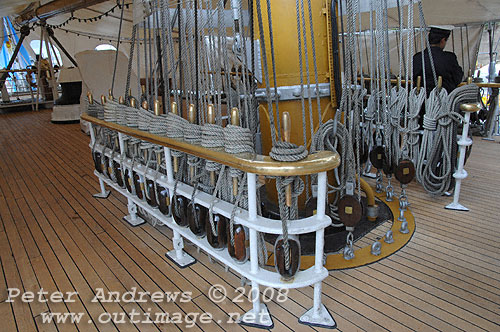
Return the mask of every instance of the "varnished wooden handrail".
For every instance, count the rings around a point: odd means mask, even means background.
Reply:
[[[241,154],[230,154],[221,149],[211,149],[188,143],[183,141],[160,136],[132,128],[101,120],[84,113],[81,115],[81,119],[106,128],[149,142],[183,152],[205,159],[209,160],[250,173],[272,176],[297,176],[314,174],[331,170],[339,166],[340,162],[340,156],[336,153],[329,151],[322,151],[308,156],[303,160],[295,162],[282,162],[276,161],[267,156],[247,153]]]

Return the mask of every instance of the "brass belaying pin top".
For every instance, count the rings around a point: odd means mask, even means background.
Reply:
[[[119,104],[123,104],[121,105],[125,104],[125,101],[123,96],[120,96],[118,102],[119,100]]]
[[[162,110],[160,101],[159,100],[155,100],[154,103],[154,113],[157,117],[158,116],[162,114]]]
[[[137,102],[135,98],[131,97],[130,101],[130,105],[131,107],[136,108],[137,104]]]
[[[112,89],[109,89],[108,91],[108,95],[110,100],[114,100],[113,99]]]
[[[196,121],[196,112],[194,104],[190,104],[188,108],[188,121],[192,124],[194,124]]]
[[[101,103],[102,105],[106,104],[106,97],[103,95],[101,95]]]
[[[148,103],[146,100],[142,102],[142,108],[146,110],[148,110]]]
[[[437,88],[438,86],[438,90],[439,92],[442,88],[443,80],[442,76],[439,76],[438,79]]]
[[[178,115],[178,111],[177,104],[176,102],[172,102],[171,107],[172,113]]]
[[[87,93],[87,96],[89,104],[93,104],[93,97],[91,92],[89,90]]]
[[[238,108],[234,107],[231,110],[231,124],[234,126],[239,126],[240,120],[239,112]],[[238,194],[238,180],[235,176],[233,179],[233,195],[236,197]]]
[[[239,126],[240,121],[239,112],[238,108],[237,107],[233,107],[231,110],[231,124],[235,126]]]
[[[417,86],[416,84],[417,91],[416,89],[417,94],[419,94],[421,89],[422,78],[423,77],[419,76],[417,78]]]
[[[460,110],[464,112],[470,112],[470,113],[479,111],[480,109],[479,105],[475,103],[466,103],[460,105]]]
[[[284,112],[283,114],[283,118],[282,122],[283,126],[283,138],[284,142],[290,143],[291,129],[291,121],[290,116],[288,112]],[[290,183],[286,188],[285,190],[286,200],[286,205],[289,207],[293,206],[292,205],[292,188]]]

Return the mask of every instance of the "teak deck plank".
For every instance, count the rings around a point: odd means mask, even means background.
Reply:
[[[250,301],[235,302],[241,279],[234,271],[226,272],[221,263],[213,262],[185,240],[186,251],[197,258],[197,264],[181,270],[163,255],[172,248],[172,232],[164,226],[145,225],[133,228],[121,219],[127,212],[126,199],[113,191],[107,200],[95,200],[91,195],[101,190],[94,175],[88,137],[81,132],[78,125],[56,125],[49,123],[50,111],[9,113],[0,115],[0,320],[5,331],[172,331],[187,330],[187,324],[99,324],[97,318],[104,313],[129,313],[133,310],[142,313],[211,313],[216,320],[206,325],[198,323],[192,327],[192,331],[259,331],[255,328],[225,323],[231,312],[244,313],[252,307]],[[337,322],[339,331],[489,331],[500,330],[500,243],[497,238],[500,209],[498,202],[500,179],[497,175],[500,158],[500,144],[474,139],[472,153],[466,165],[469,177],[463,181],[460,202],[472,210],[467,213],[445,210],[444,206],[452,201],[452,197],[429,197],[415,181],[408,188],[410,208],[416,219],[416,233],[408,245],[392,256],[372,265],[345,271],[332,271],[323,284],[323,302]],[[274,299],[267,304],[274,321],[274,331],[323,330],[300,325],[297,320],[312,304],[313,288],[290,290],[288,300],[282,303]],[[144,292],[192,291],[192,301],[185,303],[179,301],[154,303],[149,296],[145,303],[90,303],[98,288],[122,293],[135,288]],[[74,303],[38,303],[6,302],[8,287],[17,287],[24,291],[75,291],[80,294]],[[45,324],[40,313],[49,312],[85,312],[81,324]],[[223,284],[228,290],[227,301],[216,304],[209,299],[206,293],[211,284]],[[368,245],[383,233],[376,231],[356,244]],[[395,194],[399,195],[399,186],[395,184]]]

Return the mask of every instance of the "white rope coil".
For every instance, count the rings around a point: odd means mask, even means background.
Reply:
[[[206,123],[202,128],[201,146],[208,148],[217,149],[224,147],[224,131],[222,127],[218,125],[214,124],[210,124]],[[215,162],[207,160],[205,164],[205,169],[208,171],[220,171],[221,165]]]
[[[138,126],[138,110],[135,108],[127,106],[124,107],[126,119],[126,124],[128,127],[137,128]]]
[[[251,133],[249,129],[233,125],[229,125],[224,128],[224,148],[226,152],[231,154],[248,153],[254,153],[254,147]],[[231,177],[239,177],[244,173],[240,170],[231,168],[229,170]]]
[[[304,146],[297,146],[296,144],[285,142],[277,142],[272,148],[270,155],[271,158],[278,161],[289,162],[298,161],[303,159],[307,157],[308,153]]]

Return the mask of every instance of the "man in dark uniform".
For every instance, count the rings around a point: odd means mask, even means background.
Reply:
[[[433,61],[436,74],[436,80],[440,75],[442,78],[442,87],[446,89],[449,93],[456,88],[463,79],[463,71],[459,64],[458,65],[457,56],[452,52],[443,51],[448,39],[452,31],[435,27],[431,27],[428,37]],[[414,67],[413,78],[414,82],[416,82],[419,75],[424,79],[423,71],[425,66],[425,77],[427,92],[427,96],[436,86],[429,57],[429,50],[425,48],[424,53],[425,65],[422,65],[422,51],[414,55],[413,60]]]

